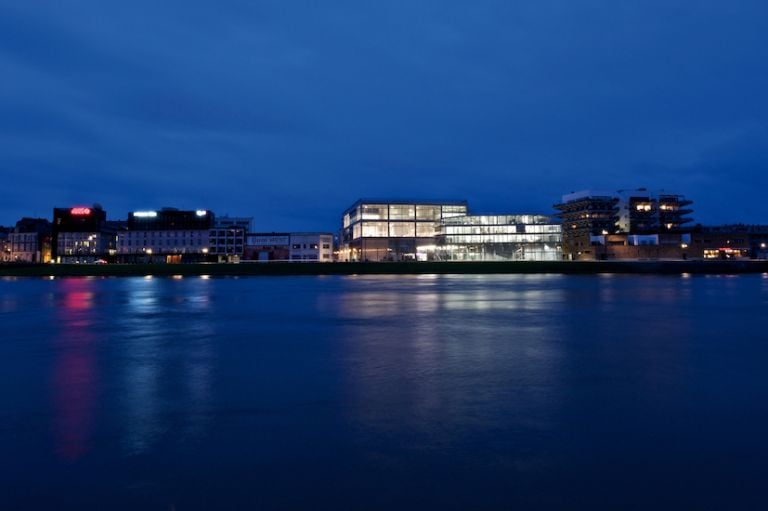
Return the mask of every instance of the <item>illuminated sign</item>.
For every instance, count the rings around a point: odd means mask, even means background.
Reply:
[[[253,246],[285,246],[289,245],[290,241],[290,237],[286,235],[287,236],[249,236],[247,239],[247,244]]]
[[[74,216],[87,216],[91,214],[91,209],[86,207],[75,207],[70,209],[70,214]]]
[[[197,216],[205,216],[207,215],[207,211],[203,210],[197,210],[196,213]]]
[[[152,218],[157,217],[157,212],[153,211],[138,211],[133,213],[134,218],[135,217],[142,218]]]

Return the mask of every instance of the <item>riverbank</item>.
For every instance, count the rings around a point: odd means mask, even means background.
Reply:
[[[565,274],[728,274],[761,273],[768,272],[768,260],[719,261],[588,261],[580,262],[558,261],[470,262],[307,263],[291,263],[287,262],[230,264],[224,263],[196,264],[106,264],[102,265],[80,264],[12,264],[0,265],[0,276],[12,277],[127,276],[176,276],[269,276],[312,275],[372,275],[395,274],[540,274],[544,273]]]

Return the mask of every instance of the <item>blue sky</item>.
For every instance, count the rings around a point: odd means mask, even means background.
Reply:
[[[592,0],[474,1],[238,1],[24,2],[0,0],[0,174],[5,190],[0,206],[0,224],[10,225],[23,215],[51,216],[53,206],[102,203],[111,219],[125,218],[130,210],[164,207],[209,208],[220,214],[253,216],[256,230],[329,230],[337,228],[341,211],[361,196],[467,199],[473,212],[550,212],[563,193],[581,189],[662,188],[694,199],[694,219],[704,223],[735,222],[768,223],[768,13],[768,1]]]

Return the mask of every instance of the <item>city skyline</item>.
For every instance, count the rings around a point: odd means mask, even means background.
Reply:
[[[255,229],[324,230],[337,225],[340,212],[359,197],[465,198],[478,213],[524,212],[550,214],[562,195],[580,189],[662,188],[694,200],[695,223],[768,223],[768,204],[761,198],[768,185],[768,43],[768,5],[760,1],[627,3],[542,1],[533,3],[389,2],[380,6],[338,1],[317,6],[307,2],[232,3],[216,10],[195,2],[159,5],[147,1],[117,6],[86,0],[73,6],[0,4],[0,28],[5,36],[0,52],[0,169],[7,192],[0,204],[0,224],[10,225],[23,216],[49,217],[53,206],[102,203],[111,217],[122,218],[128,211],[163,207],[208,208],[219,214],[254,216]]]

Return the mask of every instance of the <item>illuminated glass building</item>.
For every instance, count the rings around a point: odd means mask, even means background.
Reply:
[[[57,262],[64,263],[92,263],[112,257],[115,251],[115,230],[109,226],[106,220],[106,213],[98,204],[91,207],[54,208],[52,232],[52,259]]]
[[[438,233],[436,239],[435,259],[440,260],[492,261],[517,260],[553,261],[562,259],[561,243],[562,241],[561,226],[549,217],[541,215],[468,215],[443,219],[438,225]]]
[[[452,261],[557,260],[561,258],[561,226],[548,217],[540,215],[469,215],[467,201],[421,201],[359,200],[343,213],[340,261],[410,261],[441,260]]]
[[[360,199],[343,213],[342,222],[340,259],[344,261],[400,261],[427,260],[434,251],[439,221],[448,218],[467,215],[467,201],[420,201]]]
[[[118,262],[141,262],[164,263],[199,262],[206,261],[210,250],[210,234],[214,224],[214,214],[208,210],[180,210],[173,208],[164,208],[158,211],[136,211],[129,214],[126,230],[118,231],[117,238]]]

